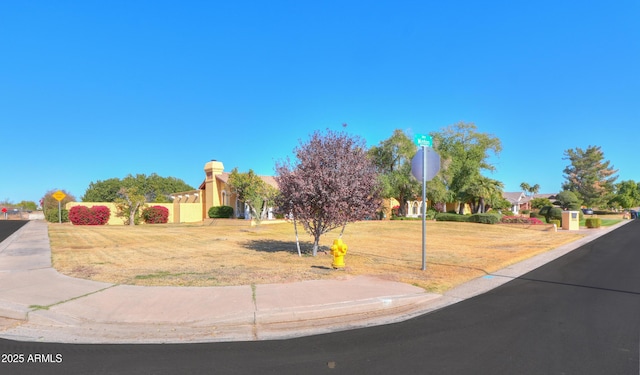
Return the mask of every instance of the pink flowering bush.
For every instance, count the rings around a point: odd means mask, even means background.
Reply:
[[[108,221],[110,217],[110,211],[108,207],[104,206],[94,206],[90,207],[82,206],[75,206],[70,209],[68,214],[69,220],[75,225],[105,225]]]
[[[142,212],[142,217],[145,223],[150,224],[163,224],[168,222],[169,211],[166,207],[162,206],[153,206],[145,208]]]
[[[532,218],[516,216],[503,216],[501,219],[501,223],[508,224],[521,224],[536,225],[543,224],[542,221],[536,218]]]

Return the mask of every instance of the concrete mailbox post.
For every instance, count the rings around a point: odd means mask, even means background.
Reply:
[[[565,230],[579,230],[579,212],[577,211],[563,211],[562,214],[562,228]]]

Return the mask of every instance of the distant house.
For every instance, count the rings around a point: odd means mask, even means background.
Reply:
[[[527,197],[524,192],[503,192],[503,198],[507,200],[511,204],[510,211],[514,214],[519,214],[520,210],[531,209],[530,203],[531,197]]]
[[[526,196],[525,192],[503,192],[503,198],[507,200],[511,205],[510,211],[514,214],[519,214],[523,210],[531,210],[531,200],[535,198],[545,198],[549,199],[552,203],[554,202],[557,194],[535,194],[531,196]]]

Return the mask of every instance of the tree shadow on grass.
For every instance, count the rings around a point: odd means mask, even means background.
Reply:
[[[248,249],[261,252],[275,253],[276,252],[285,252],[293,254],[298,254],[298,250],[295,241],[260,240],[252,240],[244,243],[243,245]],[[301,241],[300,246],[301,253],[304,255],[311,255],[313,251],[313,242]],[[318,252],[328,252],[329,248],[320,245]]]

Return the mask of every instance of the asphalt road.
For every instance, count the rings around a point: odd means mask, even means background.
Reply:
[[[0,374],[7,374],[345,374],[608,374],[639,374],[640,294],[640,220],[628,224],[552,262],[489,292],[429,314],[396,324],[289,340],[255,342],[163,345],[79,345],[15,342],[0,339]],[[5,363],[11,352],[19,362],[20,354],[24,359],[22,363]],[[34,363],[34,354],[42,354],[50,363]]]
[[[4,241],[8,237],[29,221],[22,220],[0,220],[0,242]]]

